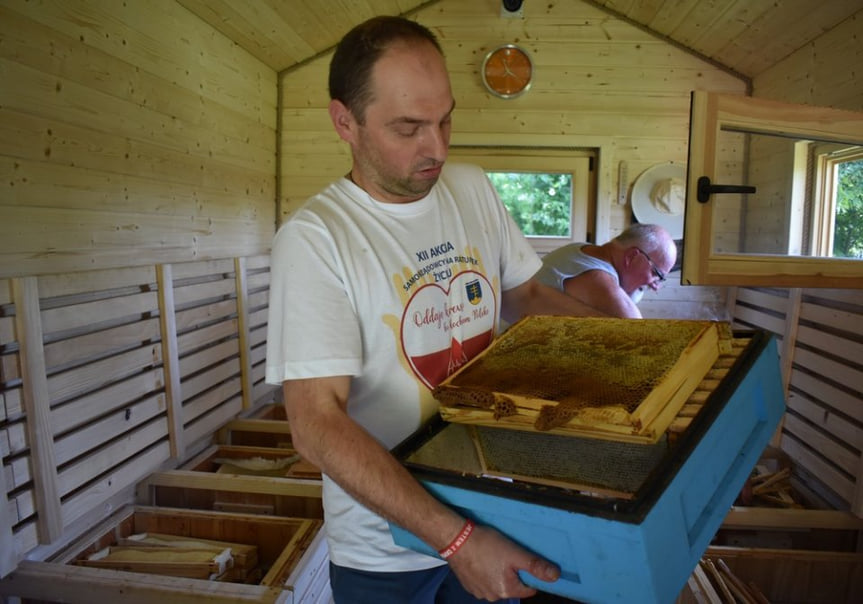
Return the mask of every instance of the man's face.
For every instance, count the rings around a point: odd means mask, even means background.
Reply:
[[[374,198],[380,201],[398,203],[413,201],[424,197],[436,182],[447,155],[451,129],[451,119],[454,103],[444,59],[430,43],[421,42],[412,44],[398,43],[386,51],[374,66],[372,73],[372,99],[366,109],[364,124],[353,121],[350,143],[354,157],[353,179]]]
[[[628,295],[632,296],[640,289],[649,288],[655,291],[659,289],[666,278],[675,261],[676,256],[672,247],[674,243],[668,242],[669,249],[664,253],[654,250],[651,254],[636,246],[628,248],[625,253],[625,270],[619,276],[621,286]]]

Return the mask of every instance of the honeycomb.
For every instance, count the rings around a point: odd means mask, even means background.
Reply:
[[[587,408],[617,407],[631,414],[662,380],[694,339],[703,331],[709,322],[652,319],[634,320],[596,318],[543,317],[534,315],[515,324],[482,353],[432,391],[442,406],[465,406],[491,410],[496,420],[517,413],[517,406],[527,401],[540,404],[534,428],[542,432],[561,426]]]

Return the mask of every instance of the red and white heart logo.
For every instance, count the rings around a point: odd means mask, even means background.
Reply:
[[[485,276],[475,271],[467,270],[452,276],[446,289],[437,283],[426,284],[419,288],[407,303],[401,324],[401,338],[403,350],[415,375],[431,389],[489,345],[493,339],[497,305],[496,294]]]

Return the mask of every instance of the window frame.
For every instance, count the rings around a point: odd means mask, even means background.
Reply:
[[[590,242],[594,239],[591,226],[595,218],[595,201],[596,194],[595,169],[597,152],[591,149],[572,148],[566,149],[556,148],[552,149],[519,147],[491,147],[460,145],[451,145],[448,162],[472,163],[480,166],[487,172],[536,173],[569,173],[572,179],[572,203],[570,217],[570,237],[548,237],[525,235],[533,248],[541,255],[573,241]]]
[[[697,201],[698,179],[706,175],[712,183],[717,183],[717,142],[721,130],[769,134],[818,141],[863,145],[863,113],[828,108],[791,104],[743,96],[695,91],[692,95],[684,241],[682,259],[682,283],[690,285],[863,288],[863,261],[851,259],[780,254],[719,253],[714,251],[713,240],[715,203]]]

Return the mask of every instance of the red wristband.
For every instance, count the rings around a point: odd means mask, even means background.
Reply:
[[[468,519],[463,526],[460,532],[452,542],[444,549],[439,551],[438,553],[441,558],[445,560],[452,556],[467,540],[472,533],[475,527],[474,523]]]

